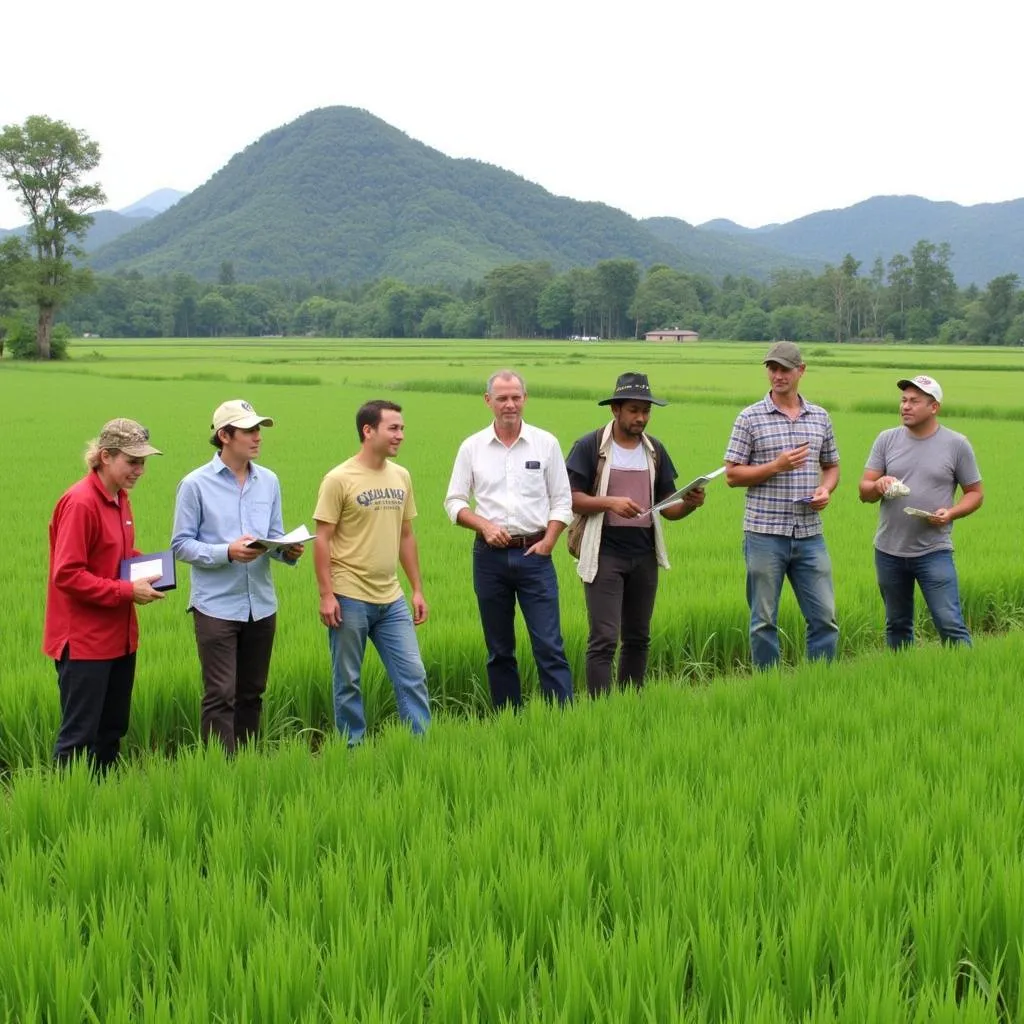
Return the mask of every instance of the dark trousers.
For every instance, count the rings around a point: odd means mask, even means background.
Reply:
[[[631,557],[601,552],[597,574],[592,582],[584,584],[589,623],[589,635],[586,656],[587,688],[592,697],[610,691],[612,664],[621,635],[621,645],[617,676],[619,685],[642,685],[646,673],[650,643],[650,627],[658,583],[658,567],[656,554],[653,550],[643,555]]]
[[[69,656],[69,647],[65,646],[60,659],[55,662],[60,696],[61,722],[53,753],[55,763],[59,766],[65,765],[77,757],[85,755],[94,771],[104,774],[117,760],[121,741],[128,729],[136,660],[135,653],[108,660],[72,660]]]
[[[266,688],[276,626],[276,613],[254,622],[251,618],[247,622],[217,619],[193,609],[196,638],[204,685],[201,713],[201,734],[204,742],[215,736],[229,754],[234,753],[237,745],[247,743],[259,731],[263,694]]]
[[[560,625],[557,577],[550,556],[532,554],[524,557],[523,548],[501,549],[491,548],[478,538],[473,547],[473,571],[474,583],[488,655],[487,672],[492,701],[496,710],[508,704],[518,707],[522,703],[521,684],[515,650],[515,607],[517,599],[527,626],[542,692],[546,698],[560,703],[571,702],[573,695],[572,676],[564,651]]]

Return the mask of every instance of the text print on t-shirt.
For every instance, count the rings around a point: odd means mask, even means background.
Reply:
[[[364,491],[357,495],[356,502],[362,506],[377,509],[394,509],[403,507],[406,493],[405,489],[399,488],[375,488]]]

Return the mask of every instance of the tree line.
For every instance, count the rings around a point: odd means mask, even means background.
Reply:
[[[1001,275],[982,288],[957,288],[949,268],[950,246],[922,240],[907,254],[876,260],[867,272],[851,256],[821,272],[779,270],[766,281],[727,275],[721,282],[658,264],[644,271],[636,261],[617,259],[558,273],[547,263],[517,263],[492,269],[479,281],[467,281],[460,287],[411,285],[393,278],[346,287],[335,281],[236,283],[230,262],[222,266],[218,283],[200,282],[185,273],[148,277],[134,271],[95,276],[91,290],[72,296],[60,316],[73,333],[113,337],[313,336],[427,338],[564,338],[590,335],[604,339],[641,339],[646,331],[675,327],[699,331],[702,337],[750,341],[776,340],[849,342],[860,339],[993,345],[1024,344],[1024,297],[1017,274]]]

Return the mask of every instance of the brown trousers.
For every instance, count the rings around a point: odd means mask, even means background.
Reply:
[[[257,621],[243,622],[213,618],[193,609],[195,632],[204,685],[201,713],[201,733],[203,740],[208,742],[211,735],[220,740],[228,754],[234,754],[237,745],[245,744],[257,734],[260,722],[263,694],[266,688],[276,626],[276,613]]]

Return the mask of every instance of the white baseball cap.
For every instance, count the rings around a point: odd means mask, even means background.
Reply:
[[[937,402],[941,404],[943,400],[943,392],[939,383],[933,377],[923,374],[921,374],[909,379],[901,379],[897,381],[898,388],[902,390],[912,386],[933,398]]]

